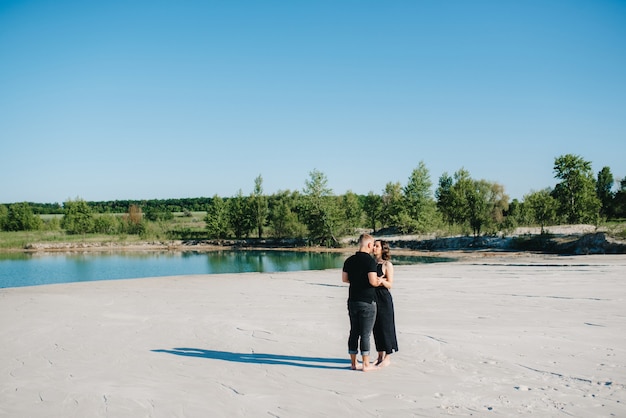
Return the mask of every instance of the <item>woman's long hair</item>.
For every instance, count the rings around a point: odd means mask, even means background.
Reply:
[[[381,246],[381,258],[384,260],[390,260],[391,258],[390,247],[388,241],[379,239],[375,241],[380,242]]]

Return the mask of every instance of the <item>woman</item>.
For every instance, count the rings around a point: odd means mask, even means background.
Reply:
[[[373,330],[376,348],[378,352],[378,357],[375,365],[382,367],[390,364],[390,354],[398,350],[398,346],[395,328],[395,323],[393,301],[392,296],[389,290],[392,288],[394,275],[393,265],[390,260],[391,256],[388,242],[383,240],[376,240],[374,244],[373,253],[377,263],[377,272],[381,284],[376,288],[377,300],[377,312],[376,321]]]

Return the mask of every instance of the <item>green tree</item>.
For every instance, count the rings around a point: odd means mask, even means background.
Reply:
[[[340,199],[340,205],[345,215],[344,216],[345,220],[350,231],[345,231],[348,232],[362,226],[363,212],[364,214],[358,195],[348,190]]]
[[[486,230],[493,232],[502,228],[506,227],[505,214],[508,209],[508,197],[504,192],[504,187],[500,184],[483,180],[474,180],[466,169],[462,168],[455,173],[453,178],[444,173],[440,178],[436,194],[438,199],[437,205],[444,220],[451,225],[460,225],[467,231],[468,227],[476,237]]]
[[[568,154],[556,158],[554,165],[555,178],[562,181],[555,186],[553,192],[553,196],[559,203],[561,213],[564,214],[566,222],[572,224],[589,222],[596,223],[598,220],[601,203],[596,194],[595,185],[595,180],[591,168],[591,163],[584,160],[579,156]]]
[[[476,193],[475,188],[475,182],[471,177],[469,171],[463,168],[454,173],[454,182],[450,190],[450,195],[448,201],[449,207],[446,209],[453,224],[467,225],[469,222],[470,216],[470,203],[468,200],[469,197]]]
[[[469,224],[475,237],[480,235],[484,225],[488,225],[490,220],[490,207],[488,199],[490,184],[483,180],[479,181],[472,181],[472,186],[465,190],[465,200],[467,204],[467,208],[466,212],[467,216],[467,221]]]
[[[512,232],[521,224],[522,224],[521,220],[523,215],[523,204],[516,199],[513,199],[509,204],[508,208],[505,213],[505,217],[502,226],[503,230],[508,232]]]
[[[600,215],[605,218],[613,216],[613,205],[614,195],[613,191],[614,179],[609,167],[604,166],[600,172],[598,172],[596,184],[596,193],[601,204]]]
[[[489,188],[487,199],[489,207],[492,226],[496,226],[492,232],[499,230],[504,226],[505,216],[509,209],[509,197],[505,192],[504,186],[495,182],[488,182]]]
[[[263,238],[263,229],[267,221],[268,213],[268,199],[263,194],[262,182],[263,180],[260,174],[255,180],[255,184],[254,189],[250,197],[250,201],[252,212],[253,221],[257,231],[258,238]]]
[[[207,207],[207,213],[205,217],[206,229],[210,238],[223,239],[227,237],[229,230],[228,209],[225,200],[217,195],[214,195]]]
[[[533,211],[531,207],[524,201],[519,204],[518,212],[516,214],[517,219],[519,224],[527,226],[531,226],[536,224],[535,216]]]
[[[440,177],[438,183],[438,187],[435,194],[437,208],[443,219],[443,221],[450,225],[455,224],[455,217],[453,212],[452,193],[452,187],[454,183],[454,179],[445,172]]]
[[[468,217],[467,220],[475,237],[484,232],[494,233],[504,227],[504,214],[508,209],[508,196],[505,194],[503,186],[497,183],[484,180],[471,180],[471,187],[466,188],[466,201],[468,205],[466,213]]]
[[[252,213],[249,202],[243,195],[241,188],[236,195],[228,201],[228,215],[229,223],[237,239],[240,239],[245,236],[248,237],[250,232],[254,228],[254,223]]]
[[[388,182],[385,186],[385,188],[381,197],[382,206],[381,217],[382,227],[395,227],[401,229],[401,226],[408,217],[405,211],[404,198],[401,184],[398,182]]]
[[[6,228],[8,216],[8,209],[6,205],[2,204],[0,204],[0,230],[7,230]]]
[[[338,245],[337,233],[341,230],[341,224],[342,222],[339,209],[331,188],[328,187],[328,180],[323,172],[316,170],[309,172],[310,178],[305,181],[303,208],[304,222],[309,230],[309,236],[312,241],[323,245],[334,246]]]
[[[371,191],[370,191],[365,198],[364,203],[364,211],[368,220],[369,226],[375,233],[377,229],[376,225],[381,216],[382,208],[382,198],[378,195]]]
[[[408,217],[404,227],[408,232],[424,232],[432,228],[436,222],[436,205],[432,195],[432,183],[430,179],[430,174],[425,164],[422,160],[416,169],[413,170],[407,184],[403,189],[404,203],[404,211]]]
[[[626,218],[626,178],[625,178],[618,181],[619,185],[619,188],[615,195],[613,203],[613,210],[615,218]]]
[[[299,238],[305,236],[305,226],[299,222],[297,213],[294,211],[298,204],[299,197],[298,192],[291,193],[288,191],[283,191],[270,197],[268,202],[269,206],[269,223],[272,229],[274,237],[281,238],[295,237]]]
[[[87,202],[82,199],[78,198],[75,200],[69,200],[64,203],[65,214],[61,223],[61,227],[65,229],[68,234],[85,234],[93,231],[94,223],[94,216]]]
[[[17,203],[9,205],[4,224],[4,229],[8,231],[24,231],[37,230],[41,228],[42,224],[41,218],[35,215],[34,214],[31,207],[26,201],[22,203]]]
[[[539,224],[541,228],[541,234],[544,234],[545,226],[552,224],[556,221],[557,215],[558,202],[552,197],[550,188],[539,191],[530,193],[524,197],[524,203],[528,208],[535,222]]]

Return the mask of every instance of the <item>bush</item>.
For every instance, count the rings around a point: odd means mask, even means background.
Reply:
[[[9,231],[32,231],[40,229],[42,225],[42,220],[34,214],[28,203],[17,203],[9,206],[5,216],[3,215],[2,225],[4,230]]]
[[[522,236],[513,238],[511,244],[511,248],[515,250],[522,251],[532,251],[551,252],[556,248],[556,244],[553,240],[553,235],[545,233],[544,234],[528,236]]]
[[[94,218],[93,232],[105,234],[112,235],[116,234],[119,228],[119,223],[117,218],[114,215],[106,214],[105,215],[101,215]]]

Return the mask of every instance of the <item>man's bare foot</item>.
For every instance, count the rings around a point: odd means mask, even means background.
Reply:
[[[362,370],[363,367],[361,363],[357,362],[353,364],[351,364],[351,370]]]
[[[374,370],[378,369],[378,367],[372,364],[365,365],[364,363],[362,370],[365,372]]]

